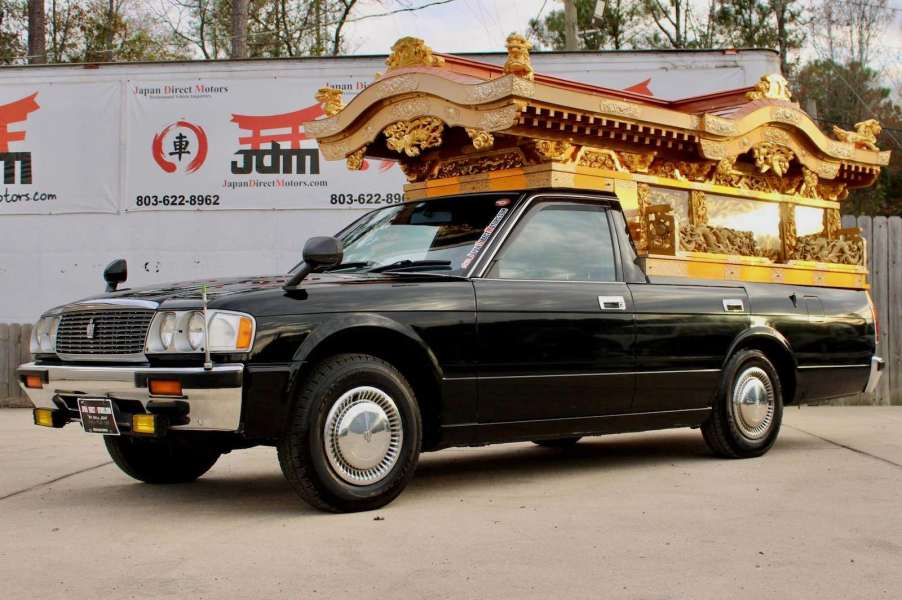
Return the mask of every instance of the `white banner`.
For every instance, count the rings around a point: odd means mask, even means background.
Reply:
[[[313,79],[271,77],[264,79],[181,80],[175,83],[163,81],[129,81],[127,91],[128,112],[126,165],[127,187],[122,203],[123,210],[188,210],[372,208],[401,201],[404,178],[395,162],[368,160],[363,171],[349,172],[342,161],[324,161],[315,142],[304,134],[303,123],[323,115],[321,107],[313,98],[318,88],[330,82]],[[343,80],[339,84],[347,90],[346,102],[365,81]]]
[[[3,184],[0,188],[0,214],[26,214],[118,212],[120,136],[120,87],[116,82],[109,83],[5,84],[0,88],[0,162],[3,166]]]

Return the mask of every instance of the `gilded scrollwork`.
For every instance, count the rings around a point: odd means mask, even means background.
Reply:
[[[699,190],[691,190],[689,200],[689,223],[695,226],[707,225],[708,221],[708,214],[705,193]]]
[[[695,226],[689,223],[680,225],[680,249],[684,251],[725,254],[756,257],[762,254],[758,248],[752,232],[735,230],[730,228],[706,225]]]
[[[506,46],[508,57],[503,68],[505,73],[512,74],[525,79],[533,80],[534,76],[534,71],[532,67],[529,53],[532,48],[532,44],[523,36],[516,33],[511,33],[506,40]]]
[[[864,262],[864,241],[856,232],[843,233],[847,230],[842,230],[834,239],[818,234],[803,236],[798,239],[798,243],[793,254],[790,258],[796,260],[812,261],[839,264],[855,265],[862,266]]]
[[[482,116],[479,123],[479,128],[489,131],[495,131],[507,128],[513,126],[516,121],[519,109],[516,105],[510,105],[494,110],[486,111]]]
[[[395,42],[391,49],[391,53],[386,60],[386,64],[389,70],[408,67],[416,67],[420,66],[431,67],[441,67],[444,63],[444,59],[439,56],[434,56],[430,47],[426,45],[423,39],[408,36],[401,38]]]
[[[537,162],[554,161],[560,162],[569,161],[573,156],[575,150],[579,149],[569,142],[558,140],[538,140],[530,140],[524,147],[531,158]]]
[[[577,162],[579,166],[601,169],[612,171],[627,171],[621,163],[618,155],[615,151],[607,149],[584,148],[578,157]]]
[[[819,178],[817,173],[804,166],[802,168],[802,183],[796,193],[801,196],[811,198],[819,198]]]
[[[706,130],[716,134],[725,136],[735,134],[736,130],[733,121],[710,114],[705,114],[703,118],[704,126]]]
[[[348,155],[346,158],[346,165],[349,170],[362,170],[364,162],[365,154],[367,147],[363,145],[362,147]]]
[[[656,151],[640,152],[631,152],[619,151],[617,154],[621,163],[629,172],[640,173],[647,173],[649,168],[653,161],[656,155]]]
[[[382,131],[386,138],[386,146],[392,150],[410,157],[418,157],[423,150],[441,145],[444,124],[441,120],[434,117],[421,117],[406,121],[399,121],[388,126]]]
[[[752,90],[745,94],[748,99],[753,101],[758,100],[771,99],[789,101],[791,100],[791,94],[787,80],[781,74],[770,74],[762,77]]]
[[[674,216],[670,205],[656,205],[647,207],[645,211],[645,224],[647,249],[649,253],[654,254],[675,255],[678,243],[677,236],[676,220]]]
[[[877,138],[882,133],[882,125],[875,119],[867,119],[867,120],[859,122],[854,125],[855,131],[852,132],[844,130],[834,125],[832,129],[833,133],[837,140],[860,147],[877,152],[879,149],[876,144]]]
[[[843,182],[827,182],[821,181],[817,187],[818,197],[826,200],[835,201],[840,201],[846,199],[849,193],[848,191],[847,184]]]
[[[756,167],[760,173],[764,174],[770,171],[781,177],[789,171],[790,163],[796,157],[790,148],[769,142],[764,142],[757,145],[752,149]]]
[[[647,172],[651,175],[685,181],[694,181],[699,182],[708,180],[716,163],[709,161],[701,161],[695,162],[675,160],[655,160],[649,168]]]
[[[456,177],[479,174],[515,168],[520,168],[526,166],[523,154],[519,150],[511,149],[490,154],[467,157],[458,157],[444,161],[440,164],[435,173],[436,178]]]
[[[782,256],[787,258],[793,255],[797,244],[797,232],[795,214],[795,205],[790,203],[780,203],[780,223],[779,228],[782,247]]]
[[[641,111],[640,106],[636,104],[629,103],[613,100],[602,100],[599,105],[599,111],[602,113],[617,116],[632,117],[634,118],[639,116]]]
[[[417,90],[419,86],[419,82],[415,77],[408,75],[397,76],[385,78],[374,84],[369,88],[376,97],[380,99],[400,94],[413,92]]]
[[[492,148],[494,144],[494,139],[493,135],[486,131],[480,129],[470,128],[464,128],[470,138],[473,146],[477,150],[488,150]]]
[[[343,92],[339,89],[328,87],[322,87],[315,93],[315,98],[319,103],[323,105],[323,110],[326,115],[331,117],[337,114],[343,109],[345,105],[343,101]]]
[[[823,213],[823,231],[825,236],[830,239],[836,238],[841,228],[842,229],[840,211],[837,209],[825,209]]]

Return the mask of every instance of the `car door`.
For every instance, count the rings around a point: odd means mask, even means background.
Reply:
[[[547,196],[533,198],[484,270],[482,277],[474,280],[477,303],[479,421],[485,423],[586,417],[627,412],[632,402],[634,383],[633,326],[632,301],[628,287],[621,279],[619,251],[614,241],[608,207],[597,200],[588,201],[577,196]]]
[[[648,412],[702,408],[712,404],[720,383],[722,367],[730,347],[740,333],[749,327],[750,320],[748,295],[742,286],[663,283],[631,283],[630,287],[635,306],[637,377],[634,411]]]

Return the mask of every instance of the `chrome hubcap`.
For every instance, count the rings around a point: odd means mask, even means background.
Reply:
[[[775,408],[775,397],[772,383],[766,372],[758,367],[750,367],[741,373],[734,386],[731,405],[735,423],[743,435],[750,439],[759,439],[765,436],[770,429],[773,420]]]
[[[362,386],[350,390],[342,395],[331,408],[325,422],[323,439],[325,452],[329,463],[336,475],[344,481],[354,485],[368,485],[379,482],[386,477],[399,458],[403,439],[403,428],[400,414],[392,398],[382,391],[374,387]]]

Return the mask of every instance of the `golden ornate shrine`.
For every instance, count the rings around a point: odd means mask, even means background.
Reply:
[[[851,132],[835,128],[831,139],[792,101],[784,78],[768,74],[756,86],[671,102],[546,76],[532,71],[529,41],[514,33],[507,40],[508,58],[503,67],[434,52],[420,39],[409,37],[397,41],[387,62],[388,70],[344,107],[339,90],[321,89],[316,97],[328,116],[304,125],[327,159],[345,159],[349,169],[361,169],[365,157],[398,160],[409,181],[405,189],[407,200],[472,192],[551,188],[582,189],[615,193],[626,215],[634,242],[649,275],[657,275],[866,288],[866,247],[858,229],[842,229],[839,208],[851,188],[871,185],[890,156],[875,146],[881,127],[875,120],[863,121]]]

